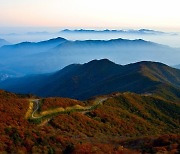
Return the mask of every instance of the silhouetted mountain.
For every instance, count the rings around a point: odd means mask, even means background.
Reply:
[[[1,48],[0,49],[0,54],[8,57],[9,55],[10,53],[10,55],[14,54],[18,56],[21,56],[17,54],[21,54],[23,55],[37,53],[46,51],[66,41],[64,38],[57,37],[59,38],[51,39],[46,41],[36,42],[38,43],[32,42],[24,42],[12,45],[8,45]]]
[[[115,46],[113,47],[122,46],[122,48],[125,44],[127,47],[132,46],[138,46],[136,47],[140,46],[145,47],[143,46],[147,47],[151,46],[152,47],[168,47],[166,46],[165,46],[155,43],[148,41],[147,41],[140,39],[130,40],[119,38],[118,39],[106,40],[93,40],[77,41],[69,41],[59,45],[54,49],[57,49],[63,47],[69,46],[72,47],[91,47],[95,46],[100,47],[108,47]]]
[[[38,43],[32,42],[24,42],[17,44],[4,46],[0,48],[0,59],[1,63],[10,69],[18,73],[18,72],[22,74],[36,73],[36,70],[38,70],[41,68],[37,66],[39,63],[43,64],[43,61],[39,61],[36,66],[36,61],[33,61],[34,60],[30,58],[33,54],[41,53],[49,50],[66,41],[66,39],[58,37],[59,38],[51,39],[46,41],[36,42]],[[37,59],[38,59],[38,57],[34,58]],[[32,60],[33,62],[32,64]]]
[[[158,31],[147,29],[131,30],[112,30],[108,29],[102,30],[96,30],[90,29],[92,30],[86,29],[77,29],[73,30],[67,29],[65,29],[59,32],[70,33],[115,33],[130,34],[137,34],[150,35],[148,34],[152,35],[156,35],[169,34],[164,32]]]
[[[74,63],[83,63],[90,60],[95,59],[107,58],[118,63],[125,64],[133,62],[145,60],[149,61],[159,61],[170,65],[178,63],[180,56],[180,52],[177,50],[164,45],[162,45],[140,39],[134,40],[118,39],[115,39],[111,40],[97,40],[75,41],[66,41],[66,42],[59,45],[53,49],[43,53],[35,54],[32,57],[33,61],[37,56],[39,60],[40,61],[44,60],[44,63],[47,63],[48,66],[52,66],[50,70],[56,68],[68,65],[73,62]],[[51,64],[48,63],[51,62]]]
[[[1,47],[5,45],[9,45],[10,43],[7,41],[3,39],[0,39],[0,47]]]
[[[172,68],[168,66],[161,63],[151,62],[145,61],[127,65],[124,66],[116,64],[106,59],[101,60],[94,60],[89,62],[82,65],[78,64],[71,65],[66,67],[58,72],[51,74],[30,76],[14,79],[10,79],[5,81],[0,84],[0,87],[6,90],[19,93],[32,93],[41,96],[57,96],[74,98],[79,99],[86,99],[96,95],[107,94],[118,91],[129,91],[139,93],[153,93],[155,92],[163,95],[161,90],[166,87],[170,91],[163,92],[166,98],[175,98],[180,99],[180,70]]]

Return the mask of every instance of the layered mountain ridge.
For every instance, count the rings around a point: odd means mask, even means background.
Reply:
[[[25,42],[13,45],[8,45],[0,48],[0,62],[11,70],[16,72],[19,74],[29,74],[46,73],[59,70],[68,65],[75,63],[84,63],[93,59],[97,59],[106,58],[111,60],[117,63],[126,64],[130,63],[144,60],[149,61],[160,61],[166,64],[171,65],[175,65],[179,63],[180,54],[179,49],[173,48],[163,45],[140,39],[132,40],[123,39],[101,40],[88,40],[82,41],[78,40],[74,41],[63,39],[65,38],[58,37],[50,40],[39,42]]]

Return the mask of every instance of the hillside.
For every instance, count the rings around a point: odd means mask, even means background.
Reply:
[[[139,95],[132,93],[117,93],[96,97],[90,100],[83,102],[67,98],[38,98],[39,103],[38,110],[36,110],[36,103],[34,98],[23,98],[17,95],[3,91],[0,91],[0,129],[1,133],[0,138],[0,152],[9,153],[90,153],[125,153],[157,152],[161,152],[161,150],[172,152],[178,152],[178,147],[180,136],[178,135],[180,127],[179,123],[180,105],[157,97],[144,95]],[[92,106],[89,110],[88,106]],[[66,113],[65,110],[69,110]]]
[[[144,61],[127,65],[119,65],[112,62],[106,59],[100,60],[94,60],[84,64],[78,64],[70,65],[59,71],[51,74],[29,76],[21,78],[10,79],[0,83],[0,88],[10,91],[20,93],[30,93],[38,95],[47,97],[52,96],[57,96],[74,98],[79,99],[86,99],[96,95],[107,94],[114,92],[118,92],[129,91],[137,93],[157,93],[163,97],[168,98],[174,101],[180,101],[180,71],[177,69],[175,69],[161,63],[152,62],[148,62]]]

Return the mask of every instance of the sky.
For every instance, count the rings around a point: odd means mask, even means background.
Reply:
[[[159,30],[171,31],[175,32],[176,31],[180,32],[180,0],[0,0],[0,27],[52,27],[75,28],[106,28],[119,29],[123,28],[134,29],[147,28]]]

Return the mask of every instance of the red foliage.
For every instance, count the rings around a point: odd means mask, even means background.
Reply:
[[[129,106],[126,108],[128,102],[123,102],[118,100],[109,99],[96,109],[92,111],[80,113],[75,112],[64,114],[54,117],[47,124],[39,126],[28,122],[28,120],[24,118],[29,106],[29,102],[28,99],[22,98],[14,94],[3,92],[5,91],[0,91],[0,153],[60,153],[64,152],[81,153],[108,153],[123,154],[143,152],[147,152],[147,153],[167,151],[173,153],[178,153],[178,149],[180,144],[180,135],[164,135],[157,137],[148,137],[144,138],[128,139],[126,135],[142,135],[145,133],[152,131],[152,129],[157,130],[155,127],[151,127],[149,123],[138,114],[142,115],[146,110],[142,111],[136,103],[130,106],[131,110],[128,110]],[[73,106],[77,104],[84,106],[82,102],[66,98],[49,98],[43,100],[42,106],[42,110],[48,110],[49,108]],[[135,111],[133,110],[133,106],[138,106]],[[167,128],[169,126],[167,122]]]
[[[47,110],[51,108],[63,107],[64,108],[71,106],[78,105],[84,106],[84,104],[82,102],[75,100],[67,98],[46,98],[48,99],[43,99],[42,108],[43,112],[45,110]]]

